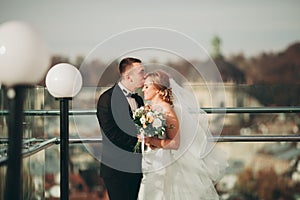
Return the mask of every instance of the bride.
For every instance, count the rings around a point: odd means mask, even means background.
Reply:
[[[152,109],[164,113],[166,120],[166,138],[148,137],[144,138],[145,144],[151,148],[143,153],[142,165],[143,171],[143,177],[138,198],[140,200],[164,200],[207,199],[211,200],[219,198],[214,186],[217,181],[221,178],[227,166],[226,158],[224,158],[224,153],[219,151],[217,148],[207,142],[207,138],[209,134],[206,113],[203,112],[194,114],[188,111],[197,104],[195,98],[186,90],[180,86],[163,71],[158,70],[154,72],[148,73],[145,77],[145,83],[143,89],[144,95],[144,99],[150,101]]]

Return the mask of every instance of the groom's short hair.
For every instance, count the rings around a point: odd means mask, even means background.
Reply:
[[[133,63],[142,63],[142,61],[136,58],[131,57],[127,57],[123,59],[122,59],[119,65],[119,73],[122,74],[126,71],[131,67]]]

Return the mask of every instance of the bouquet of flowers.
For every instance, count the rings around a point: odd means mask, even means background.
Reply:
[[[147,137],[152,137],[165,138],[166,124],[166,120],[164,114],[158,111],[152,109],[150,105],[146,105],[137,109],[133,112],[133,120],[138,130],[139,134],[141,134],[142,138],[146,136]],[[139,152],[139,148],[141,144],[138,141],[134,148],[134,152]]]

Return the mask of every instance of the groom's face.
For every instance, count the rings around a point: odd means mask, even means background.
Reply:
[[[135,87],[136,88],[141,88],[143,86],[144,82],[145,71],[143,65],[140,63],[133,63],[129,73],[130,75],[131,82]]]

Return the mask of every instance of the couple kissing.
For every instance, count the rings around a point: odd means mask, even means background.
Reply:
[[[197,101],[193,95],[182,87],[164,71],[158,70],[145,74],[145,70],[141,60],[132,57],[128,57],[121,60],[119,66],[120,80],[111,88],[101,94],[97,104],[97,116],[102,133],[102,145],[100,175],[104,181],[110,200],[140,200],[207,199],[220,199],[214,187],[215,183],[221,178],[228,163],[223,152],[213,146],[208,153],[203,154],[203,149],[207,148],[206,138],[209,134],[206,113],[200,110],[197,115],[189,113],[189,109],[198,107]],[[142,88],[144,99],[135,93],[137,88]],[[137,143],[140,148],[136,149]],[[143,151],[145,146],[147,150]]]

